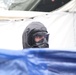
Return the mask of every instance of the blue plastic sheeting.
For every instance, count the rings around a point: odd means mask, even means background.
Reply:
[[[5,50],[0,49],[0,75],[76,75],[76,52],[68,51],[64,50],[66,51],[58,51],[46,49],[33,49],[21,50],[17,51]]]

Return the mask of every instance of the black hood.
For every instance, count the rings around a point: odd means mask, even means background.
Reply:
[[[23,48],[31,48],[31,47],[34,42],[32,35],[38,33],[38,32],[43,33],[43,34],[48,33],[46,28],[42,23],[38,22],[33,22],[29,24],[25,29],[23,33],[22,38]]]

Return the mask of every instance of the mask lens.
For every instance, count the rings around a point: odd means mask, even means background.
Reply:
[[[44,35],[44,36],[48,42],[49,36],[49,34],[48,34]]]
[[[34,34],[33,33],[33,37],[42,37],[43,36],[48,39],[49,36],[50,35],[45,32],[38,32]]]

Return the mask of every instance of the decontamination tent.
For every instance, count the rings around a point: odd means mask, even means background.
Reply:
[[[18,50],[19,49],[23,49],[22,46],[22,35],[25,29],[28,24],[34,21],[38,21],[43,23],[47,28],[49,33],[49,41],[50,49],[57,49],[61,48],[61,49],[65,48],[69,49],[67,48],[75,48],[76,44],[76,23],[75,25],[76,21],[76,15],[75,13],[63,12],[51,12],[53,13],[42,14],[42,16],[40,12],[40,15],[33,18],[28,19],[28,17],[26,20],[26,18],[22,20],[22,19],[13,20],[11,19],[5,20],[1,20],[0,23],[0,48],[9,49],[14,49]]]
[[[35,12],[37,13],[31,12],[27,12],[25,13],[27,14],[23,14],[25,12],[19,12],[22,13],[21,16],[15,11],[8,11],[2,13],[1,11],[0,16],[1,18],[0,23],[0,74],[3,75],[37,75],[71,75],[76,75],[76,41],[76,14],[74,9],[72,12],[57,12],[47,13],[43,13]],[[33,48],[23,50],[22,45],[22,35],[24,30],[29,23],[30,23],[34,21],[38,21],[43,23],[47,28],[50,35],[49,37],[49,41],[50,49],[31,49]],[[12,15],[11,12],[15,13]],[[30,16],[28,13],[32,13],[31,14]],[[6,17],[6,13],[7,15]]]

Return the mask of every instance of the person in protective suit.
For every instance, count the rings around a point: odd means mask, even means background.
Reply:
[[[33,22],[29,24],[24,31],[22,37],[23,49],[28,48],[48,48],[49,47],[48,40],[48,36],[49,36],[46,28],[42,23],[38,22]]]

